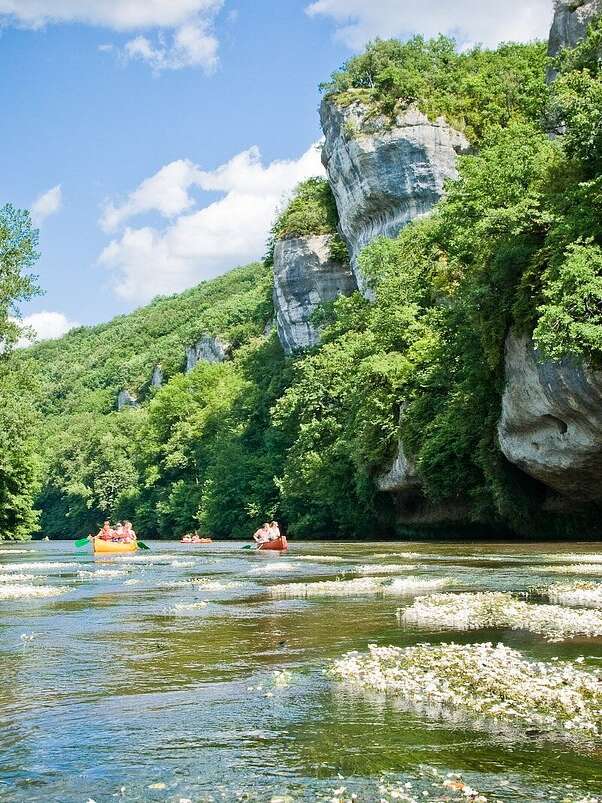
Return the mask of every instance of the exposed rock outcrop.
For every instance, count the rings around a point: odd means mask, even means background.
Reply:
[[[194,345],[187,348],[186,355],[186,372],[190,372],[199,362],[217,363],[224,362],[228,355],[229,349],[229,345],[218,338],[205,335]]]
[[[556,364],[541,360],[530,339],[511,332],[505,343],[506,385],[502,402],[502,412],[498,427],[499,445],[506,458],[526,473],[564,496],[576,501],[591,501],[602,500],[602,371],[596,371],[568,359]]]
[[[550,56],[555,57],[566,47],[575,47],[585,36],[589,25],[596,16],[602,15],[602,0],[556,0],[554,17],[549,37],[548,52]]]
[[[400,442],[397,455],[390,469],[376,478],[376,485],[379,491],[386,492],[394,492],[401,493],[415,490],[421,485],[414,465],[406,456],[403,448],[403,444]]]
[[[164,376],[162,368],[159,364],[153,370],[151,381],[151,387],[162,387],[164,380]]]
[[[130,393],[130,391],[126,389],[122,389],[118,395],[117,400],[117,406],[118,412],[126,408],[135,408],[139,406],[139,401],[138,403],[137,397]]]
[[[350,266],[332,259],[330,251],[332,235],[315,235],[278,240],[275,245],[273,262],[274,280],[273,296],[278,334],[285,353],[290,354],[297,350],[318,345],[320,334],[309,319],[320,303],[332,300],[342,294],[349,294],[357,288]]]
[[[352,266],[360,289],[368,295],[365,284],[358,270],[357,259],[362,248],[378,236],[395,237],[411,220],[428,213],[443,195],[445,180],[457,177],[456,166],[457,154],[468,150],[469,143],[463,134],[453,129],[441,117],[433,122],[417,109],[412,107],[400,113],[394,121],[374,114],[360,99],[342,107],[333,99],[326,98],[321,105],[320,115],[325,138],[322,157],[335,198],[340,220],[340,230],[350,249]]]

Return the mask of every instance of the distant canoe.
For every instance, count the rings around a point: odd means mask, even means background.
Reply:
[[[279,538],[271,541],[264,542],[259,545],[259,550],[269,550],[284,551],[288,549],[288,543],[285,535]]]
[[[192,539],[188,540],[180,539],[180,542],[184,544],[206,544],[213,543],[213,538],[203,537],[201,538]]]
[[[96,537],[92,539],[93,551],[96,554],[116,554],[131,553],[136,551],[138,547],[136,542],[124,543],[126,542],[106,541],[100,538]]]

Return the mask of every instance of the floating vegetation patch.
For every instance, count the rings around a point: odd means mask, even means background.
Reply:
[[[296,569],[293,563],[286,561],[275,560],[250,570],[249,573],[250,574],[275,573],[281,571],[290,571]]]
[[[28,581],[36,578],[34,575],[14,572],[15,573],[0,574],[0,583],[4,583],[7,582],[12,583],[20,581]]]
[[[30,554],[35,552],[37,550],[29,549],[14,549],[8,548],[4,549],[0,548],[0,555],[11,555]]]
[[[448,586],[454,582],[452,578],[431,579],[412,576],[401,578],[391,581],[385,577],[365,577],[353,579],[340,579],[328,581],[282,584],[273,586],[269,589],[274,596],[295,597],[334,596],[393,595],[397,596],[407,594],[420,593],[426,590],[434,590],[441,587]]]
[[[602,564],[590,563],[583,563],[581,564],[554,566],[532,567],[535,571],[550,573],[585,575],[602,575]]]
[[[97,569],[92,571],[83,570],[78,572],[77,577],[80,579],[110,579],[120,577],[127,576],[128,572],[124,570],[112,569]]]
[[[598,563],[602,564],[602,553],[572,553],[550,554],[549,553],[544,556],[546,560],[550,561],[586,564],[593,564]]]
[[[146,553],[138,554],[134,553],[134,554],[110,556],[110,560],[129,563],[129,562],[152,563],[169,563],[180,559],[180,556],[176,554],[154,554],[150,555]]]
[[[65,587],[24,584],[6,584],[0,585],[0,600],[11,600],[35,598],[54,597],[66,593],[69,589]]]
[[[456,582],[452,577],[437,578],[431,578],[412,576],[400,578],[394,580],[384,588],[385,594],[402,596],[409,595],[451,586]]]
[[[542,592],[549,598],[552,603],[569,606],[578,606],[602,609],[602,584],[586,581],[574,581],[572,582],[560,583],[552,585]]]
[[[283,584],[271,586],[270,590],[273,596],[282,597],[342,596],[376,595],[383,592],[384,578],[366,577],[347,580],[340,580]]]
[[[166,615],[175,615],[187,613],[202,609],[207,608],[210,603],[206,600],[201,601],[177,603],[164,609],[163,612]]]
[[[363,574],[369,575],[372,574],[398,574],[417,569],[414,564],[364,564],[353,568],[353,571]]]
[[[527,733],[559,736],[591,741],[602,737],[602,673],[575,668],[573,663],[550,663],[527,661],[519,652],[500,644],[494,647],[491,643],[464,645],[452,644],[436,646],[425,644],[407,648],[370,646],[367,653],[350,652],[334,662],[328,672],[332,677],[352,686],[392,694],[401,699],[410,707],[435,718],[455,718],[459,714],[478,721],[485,719],[493,728],[508,725],[518,728],[522,738]]]
[[[238,581],[222,581],[209,578],[192,578],[188,583],[193,585],[196,588],[202,589],[204,591],[224,591],[240,587],[242,584]]]
[[[23,570],[50,570],[54,569],[59,570],[80,568],[81,564],[73,562],[17,562],[19,563],[6,564],[2,566],[2,571],[15,571],[19,572]]]
[[[557,641],[578,636],[594,637],[602,636],[602,614],[595,611],[568,609],[561,606],[532,604],[514,598],[511,594],[503,592],[485,592],[479,593],[444,594],[417,598],[411,607],[397,611],[401,623],[434,628],[465,630],[489,628],[520,630],[527,630],[545,637],[549,641]]]

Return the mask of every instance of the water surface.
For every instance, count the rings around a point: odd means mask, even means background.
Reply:
[[[501,641],[536,659],[587,657],[585,665],[602,665],[602,639],[572,640],[556,644],[524,631],[441,632],[399,627],[395,612],[413,599],[379,597],[273,598],[272,584],[357,577],[363,564],[413,566],[404,573],[427,578],[453,577],[456,585],[448,591],[481,590],[521,591],[575,577],[548,572],[551,565],[602,559],[599,544],[543,544],[293,543],[287,556],[242,550],[242,543],[202,545],[151,543],[152,551],[121,558],[95,558],[86,550],[75,550],[71,542],[0,545],[0,573],[34,575],[13,585],[67,589],[58,596],[0,600],[0,799],[14,801],[108,801],[311,800],[332,798],[334,789],[344,787],[363,801],[381,800],[381,780],[411,784],[411,795],[439,800],[428,777],[431,771],[460,773],[471,786],[491,799],[507,801],[576,800],[601,793],[601,752],[481,730],[461,722],[435,721],[402,710],[394,704],[337,688],[324,672],[330,660],[351,649],[365,650],[368,644],[407,646],[418,643]],[[305,560],[309,556],[334,556],[341,561]],[[202,578],[207,585],[191,585],[191,578]]]

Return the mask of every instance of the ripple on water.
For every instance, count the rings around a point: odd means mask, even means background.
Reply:
[[[41,570],[51,570],[76,569],[81,567],[82,563],[69,562],[47,561],[41,561],[37,562],[21,562],[2,565],[2,570],[6,571]]]

